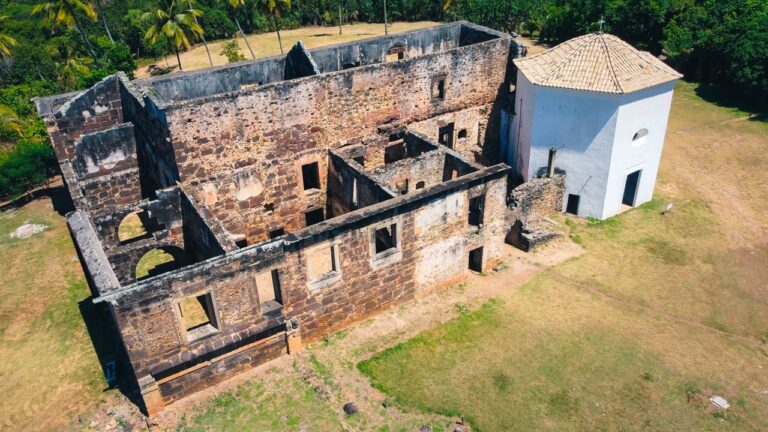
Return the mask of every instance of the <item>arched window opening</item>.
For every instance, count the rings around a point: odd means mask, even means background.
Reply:
[[[185,255],[183,250],[177,247],[163,247],[150,250],[143,255],[139,260],[135,269],[135,275],[138,280],[158,275],[170,271],[174,270],[183,266],[185,261]]]
[[[136,240],[146,238],[150,236],[149,222],[147,212],[144,210],[138,210],[125,216],[118,227],[118,238],[121,243],[125,243]]]
[[[632,145],[636,147],[637,147],[641,145],[646,141],[648,133],[647,129],[643,128],[636,132],[633,137],[632,141]]]
[[[468,134],[468,133],[466,129],[460,129],[458,133],[458,137],[459,139],[463,139],[467,138]]]

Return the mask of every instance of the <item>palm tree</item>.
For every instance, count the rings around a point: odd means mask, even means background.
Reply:
[[[98,14],[100,17],[102,21],[106,33],[112,44],[114,44],[114,40],[109,29],[104,12],[103,14],[102,0],[95,0],[95,3]]]
[[[22,124],[15,111],[9,107],[5,105],[0,105],[0,130],[3,134],[14,133],[17,135],[22,135]]]
[[[257,4],[259,9],[264,15],[272,17],[278,38],[281,54],[283,51],[281,37],[278,24],[278,20],[283,14],[291,9],[291,0],[257,0]]]
[[[62,25],[70,29],[74,27],[79,33],[83,39],[88,50],[95,63],[100,66],[98,59],[89,40],[83,30],[79,22],[77,15],[78,11],[82,13],[88,18],[95,22],[97,15],[92,4],[86,0],[53,0],[36,5],[32,10],[33,15],[44,14],[44,23],[52,32]]]
[[[4,57],[10,57],[12,49],[18,45],[18,42],[12,37],[3,33],[0,33],[0,54]],[[7,16],[0,16],[0,23],[8,18]]]
[[[156,43],[160,35],[164,35],[166,38],[170,47],[174,49],[176,54],[179,70],[183,70],[178,49],[183,48],[190,49],[190,38],[201,37],[204,33],[203,29],[197,22],[195,18],[202,15],[200,11],[183,5],[188,1],[182,0],[159,0],[159,7],[151,12],[147,12],[142,16],[146,20],[153,23],[147,31],[144,39],[152,43]]]
[[[233,18],[237,26],[239,31],[242,36],[249,51],[253,59],[255,59],[255,56],[247,39],[237,18],[237,11],[241,8],[245,6],[245,0],[225,0],[228,5],[230,6]]]
[[[211,56],[210,51],[205,38],[204,33],[201,37],[203,43],[209,60],[210,66],[213,67],[212,57]],[[188,0],[188,5],[191,10],[192,8],[192,4],[194,0]],[[194,18],[196,23],[200,24],[199,23],[196,16]]]
[[[93,62],[91,58],[78,56],[76,48],[65,39],[58,43],[50,46],[48,50],[53,57],[58,60],[58,64],[60,72],[59,79],[59,83],[72,88],[79,78],[90,72],[90,66]]]

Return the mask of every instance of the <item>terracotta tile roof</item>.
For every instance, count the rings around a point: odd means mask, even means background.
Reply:
[[[649,53],[640,51],[613,35],[601,33],[592,33],[572,39],[542,53],[514,60],[515,66],[534,84],[544,86],[618,94],[629,93],[681,78],[683,76]]]

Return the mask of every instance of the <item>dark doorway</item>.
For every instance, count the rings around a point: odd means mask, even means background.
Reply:
[[[634,206],[635,204],[636,197],[639,181],[641,170],[638,170],[628,175],[626,179],[624,191],[622,200],[622,204],[630,206]]]
[[[319,208],[306,212],[305,215],[306,226],[310,226],[324,221],[324,213],[322,208]]]
[[[574,215],[578,215],[578,212],[580,200],[580,195],[570,194],[568,196],[566,208],[566,213],[572,214]]]
[[[469,259],[468,268],[473,271],[480,273],[482,272],[483,250],[483,246],[478,248],[474,249],[469,252]]]
[[[447,125],[439,128],[439,135],[438,139],[439,143],[444,145],[449,148],[453,149],[454,129],[454,123],[450,123]]]

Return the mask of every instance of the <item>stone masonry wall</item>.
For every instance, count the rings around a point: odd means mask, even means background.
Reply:
[[[219,205],[210,208],[232,234],[245,234],[250,242],[262,240],[272,219],[289,217],[287,230],[298,227],[295,208],[320,204],[320,202],[290,204],[294,198],[303,196],[298,170],[303,160],[321,157],[323,150],[361,141],[365,138],[376,135],[378,126],[394,122],[410,123],[438,115],[493,103],[506,77],[511,39],[499,39],[397,62],[367,66],[295,80],[270,84],[229,94],[182,102],[165,108],[181,180],[202,189],[194,194],[200,198],[205,183],[206,195],[215,195]],[[264,189],[262,197],[278,196],[291,210],[271,216],[264,204],[269,203],[268,197],[239,202],[232,195],[238,193],[230,185],[236,182],[235,171],[250,170]],[[431,94],[433,77],[447,76],[445,100],[434,99]],[[320,169],[322,176],[328,169]]]
[[[486,249],[482,267],[489,270],[500,258],[503,239],[503,195],[506,189],[506,174],[502,170],[492,178],[478,180],[452,191],[439,193],[440,198],[429,199],[426,206],[419,201],[405,201],[404,207],[394,204],[385,211],[361,209],[369,218],[358,222],[354,212],[349,214],[350,221],[337,221],[332,232],[313,227],[296,233],[300,239],[287,243],[277,240],[200,263],[195,266],[145,281],[152,287],[127,292],[123,297],[111,300],[129,356],[138,377],[151,376],[159,382],[164,399],[168,402],[284,352],[284,346],[275,340],[261,349],[238,352],[224,361],[174,378],[175,373],[189,370],[203,361],[231,352],[253,341],[255,336],[276,328],[291,319],[299,320],[302,339],[314,340],[337,329],[409,300],[428,287],[440,286],[462,280],[469,249],[481,246]],[[219,331],[201,340],[190,341],[179,317],[177,304],[181,299],[212,292]],[[257,275],[273,270],[278,271],[282,305],[280,309],[265,312],[256,283]],[[375,254],[372,243],[373,231],[397,223],[398,248],[383,254]],[[334,272],[316,280],[310,278],[309,269],[317,252],[335,247],[336,266]],[[485,225],[479,229],[467,225],[468,198],[486,193]],[[450,253],[449,248],[458,248],[455,273],[435,272],[435,267],[445,269],[445,263],[429,265],[435,257],[424,251],[431,248],[436,253]],[[465,181],[461,178],[439,186],[447,188]],[[461,203],[451,210],[443,202]],[[202,383],[194,377],[212,380]]]

